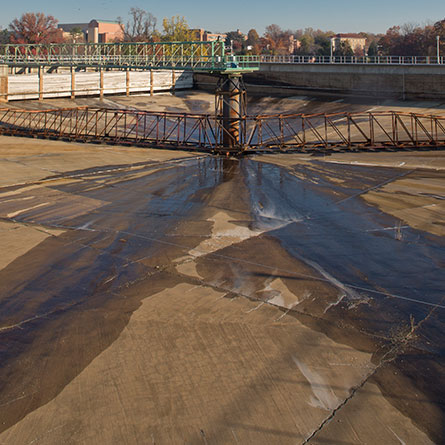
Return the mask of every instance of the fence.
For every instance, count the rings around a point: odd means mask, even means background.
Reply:
[[[236,56],[236,61],[241,64],[256,63],[275,63],[298,64],[341,64],[364,65],[445,65],[445,57],[421,56],[364,56],[360,57],[356,56],[303,56],[287,55],[283,56],[277,55],[261,55],[253,56]]]

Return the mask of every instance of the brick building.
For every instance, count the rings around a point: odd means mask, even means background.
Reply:
[[[69,39],[73,37],[73,30],[80,30],[83,35],[83,40],[89,43],[108,43],[120,40],[123,38],[123,33],[120,24],[115,21],[97,20],[93,19],[88,23],[81,23],[59,24],[58,28],[62,30],[65,39]]]
[[[227,34],[217,33],[212,33],[203,29],[193,29],[191,30],[192,34],[192,39],[198,41],[203,41],[208,42],[221,40],[219,41],[225,41]]]

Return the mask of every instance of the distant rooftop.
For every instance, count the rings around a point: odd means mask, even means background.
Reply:
[[[340,33],[335,35],[336,38],[352,38],[359,39],[363,39],[366,38],[361,35],[362,34],[352,33]]]
[[[90,23],[94,21],[98,23],[104,23],[119,24],[119,22],[115,20],[102,20],[94,19],[90,21]]]

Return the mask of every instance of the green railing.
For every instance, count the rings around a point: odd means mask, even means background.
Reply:
[[[53,44],[12,44],[0,45],[0,64],[19,67],[42,66],[72,66],[79,67],[88,66],[114,68],[169,69],[175,69],[211,71],[227,71],[253,69],[258,68],[258,63],[254,61],[237,65],[231,57],[226,57],[224,42],[216,41],[212,42],[166,42],[144,43],[103,43],[83,44],[75,43]]]

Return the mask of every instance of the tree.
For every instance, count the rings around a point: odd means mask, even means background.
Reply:
[[[236,31],[231,31],[226,34],[226,37],[225,44],[228,48],[232,48],[235,55],[236,54],[240,54],[244,53],[244,49],[246,45],[246,40],[245,42],[244,35],[238,30]]]
[[[85,39],[84,38],[84,34],[81,28],[79,27],[74,27],[70,32],[70,34],[71,42],[76,43],[83,43]]]
[[[45,43],[59,43],[63,41],[62,31],[56,28],[58,21],[53,16],[40,13],[24,13],[20,19],[14,19],[9,26],[9,29],[11,33],[11,39],[12,43],[34,44]]]
[[[443,38],[445,38],[445,19],[438,21],[433,25],[434,32],[436,36],[438,35]]]
[[[308,35],[304,34],[300,39],[300,47],[298,52],[301,54],[305,55],[309,55],[314,53],[314,48],[315,40],[312,35]]]
[[[256,55],[260,54],[261,50],[261,41],[259,36],[256,30],[252,29],[248,31],[246,43],[249,54],[252,54]]]
[[[0,30],[0,44],[5,44],[9,43],[10,39],[10,35],[9,31],[5,29],[6,30]]]
[[[316,35],[314,39],[315,52],[317,55],[324,56],[328,56],[330,55],[331,45],[331,38],[328,34],[324,33]]]
[[[166,18],[163,19],[163,33],[161,37],[162,41],[173,41],[178,42],[191,40],[191,36],[192,34],[186,21],[184,17],[177,15],[179,16],[174,16],[170,19]]]
[[[251,45],[257,44],[259,42],[260,38],[257,31],[254,29],[252,29],[248,31],[247,38],[247,43]]]
[[[378,46],[376,41],[372,41],[369,46],[368,49],[368,56],[377,56],[378,54]]]
[[[264,37],[266,45],[269,50],[271,54],[277,54],[281,55],[290,53],[291,41],[291,37],[292,33],[289,31],[283,31],[277,24],[273,24],[266,27]]]
[[[334,54],[336,56],[354,56],[354,53],[348,40],[344,41],[342,41],[338,47],[336,47]]]
[[[157,19],[151,13],[139,8],[131,7],[129,14],[130,18],[125,27],[122,22],[122,18],[118,17],[118,21],[121,28],[123,37],[122,42],[148,42],[153,41],[153,38],[156,33],[156,29]]]

